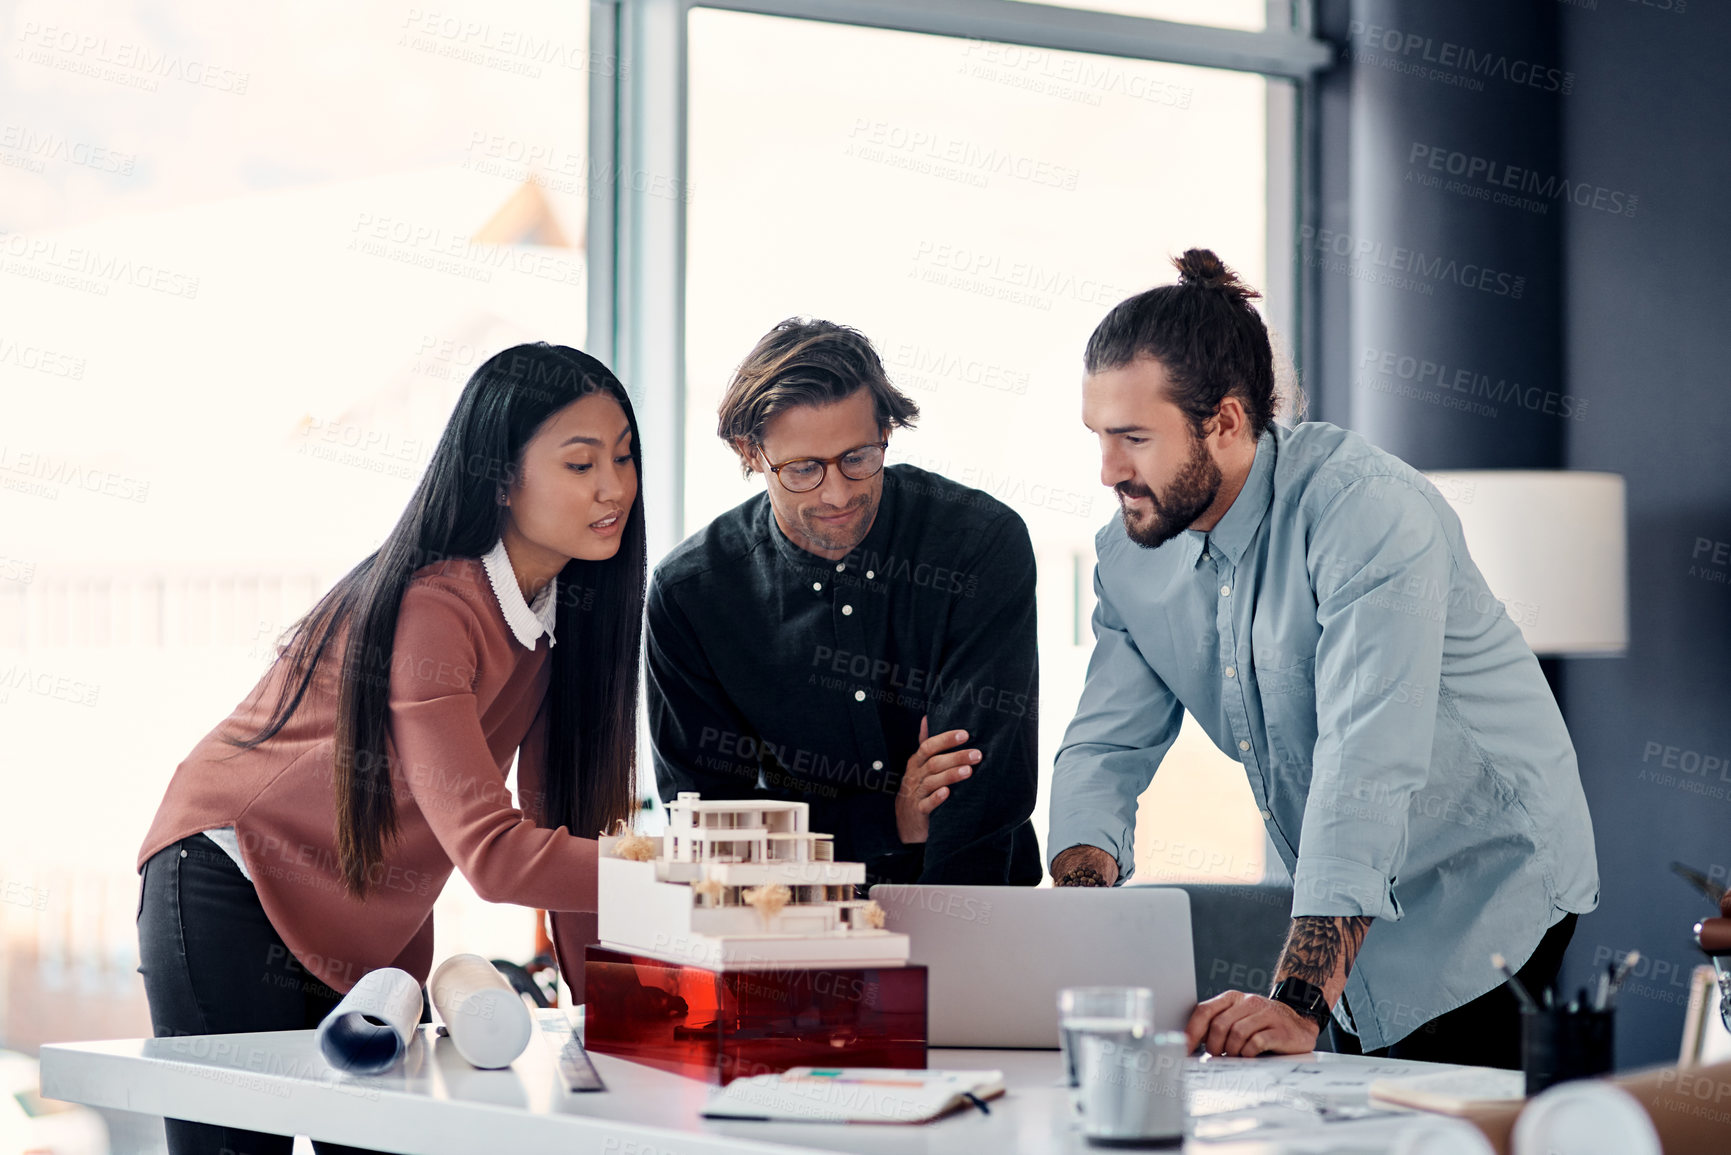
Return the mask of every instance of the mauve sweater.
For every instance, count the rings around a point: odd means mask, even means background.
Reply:
[[[387,846],[366,901],[355,901],[342,886],[335,845],[334,765],[335,675],[322,668],[295,714],[279,733],[251,751],[229,745],[222,736],[254,734],[271,715],[287,664],[276,662],[231,716],[204,738],[177,768],[139,853],[138,869],[160,849],[207,829],[233,825],[264,910],[289,950],[308,971],[342,993],[373,969],[395,965],[425,983],[433,960],[433,905],[455,865],[484,900],[549,910],[562,972],[579,1002],[583,996],[582,947],[595,941],[596,841],[539,825],[514,804],[505,780],[514,754],[518,754],[518,796],[531,806],[540,802],[549,646],[544,634],[531,650],[514,640],[479,559],[455,559],[418,570],[402,599],[389,674],[389,751],[398,834]],[[331,649],[340,656],[345,636],[339,633]]]

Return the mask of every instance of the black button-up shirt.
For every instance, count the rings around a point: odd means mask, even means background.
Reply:
[[[858,547],[838,563],[810,554],[789,541],[776,522],[766,494],[754,496],[682,543],[656,568],[647,601],[648,705],[657,783],[665,801],[686,790],[712,798],[769,798],[807,801],[813,831],[833,833],[837,860],[866,862],[870,881],[1036,885],[1043,872],[1030,816],[1036,798],[1038,693],[1034,554],[1026,527],[1016,512],[987,494],[910,465],[885,469],[882,498],[872,528]],[[982,759],[931,814],[927,843],[908,846],[898,836],[893,803],[907,762],[917,748],[921,716],[932,734],[962,728]]]

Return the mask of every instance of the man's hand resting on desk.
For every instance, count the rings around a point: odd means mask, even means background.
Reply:
[[[1266,1053],[1291,1054],[1313,1052],[1320,1029],[1316,1022],[1301,1015],[1291,1007],[1266,997],[1239,991],[1229,991],[1197,1005],[1187,1025],[1186,1032],[1189,1049],[1193,1052],[1200,1043],[1211,1055],[1251,1057]]]
[[[1277,999],[1230,990],[1195,1007],[1186,1029],[1191,1049],[1201,1044],[1214,1055],[1250,1057],[1265,1053],[1295,1054],[1313,1051],[1322,1023]],[[1284,980],[1295,980],[1300,988],[1292,992],[1304,1004],[1331,1008],[1341,996],[1349,972],[1373,920],[1367,916],[1303,916],[1294,917],[1284,949],[1275,969],[1278,995]]]

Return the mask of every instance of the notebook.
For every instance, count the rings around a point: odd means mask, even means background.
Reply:
[[[986,1111],[984,1101],[1004,1094],[1005,1086],[1001,1070],[936,1070],[798,1067],[784,1073],[740,1078],[713,1094],[702,1112],[704,1117],[764,1121],[891,1123],[921,1123],[966,1106]]]
[[[1464,1068],[1410,1076],[1375,1080],[1368,1089],[1372,1105],[1391,1105],[1452,1115],[1501,1103],[1518,1101],[1525,1098],[1525,1077],[1521,1071],[1481,1068]]]

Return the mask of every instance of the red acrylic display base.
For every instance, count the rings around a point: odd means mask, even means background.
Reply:
[[[807,968],[718,971],[590,945],[585,958],[585,1047],[593,1050],[721,1085],[740,1077],[814,1065],[922,1069],[926,1066],[927,976],[924,966]]]

